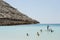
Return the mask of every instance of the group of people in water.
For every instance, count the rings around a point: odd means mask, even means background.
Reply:
[[[37,36],[40,36],[39,32],[37,32]],[[26,35],[29,36],[28,32]]]
[[[52,32],[54,31],[50,28],[49,29],[49,24],[47,27],[47,31]]]
[[[48,24],[47,29],[47,31],[52,32],[54,32],[51,28],[50,29]],[[37,32],[37,36],[40,36],[39,32]],[[44,30],[40,29],[40,33],[41,32]],[[29,36],[28,32],[26,35]]]

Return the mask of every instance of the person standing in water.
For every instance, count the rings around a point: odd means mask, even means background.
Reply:
[[[40,32],[42,32],[42,29],[40,29]]]
[[[37,32],[37,36],[40,36],[39,32]]]
[[[47,30],[49,30],[49,24],[47,27]]]
[[[29,36],[28,32],[26,35]]]

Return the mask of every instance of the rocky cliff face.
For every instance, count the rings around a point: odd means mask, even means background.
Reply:
[[[10,5],[4,1],[2,0],[0,0],[0,25],[10,25],[23,24],[35,24],[40,22],[37,21],[32,19],[24,14],[20,12],[15,8]]]

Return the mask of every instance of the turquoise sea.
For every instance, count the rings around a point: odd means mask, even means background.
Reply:
[[[60,40],[60,24],[33,24],[31,25],[21,25],[9,26],[0,26],[0,40]],[[47,25],[49,25],[49,29],[52,29],[54,31],[52,32],[47,30]],[[42,31],[41,32],[41,30],[42,30]],[[37,32],[38,32],[38,33],[37,34]]]

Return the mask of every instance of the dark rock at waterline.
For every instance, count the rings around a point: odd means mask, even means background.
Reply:
[[[15,25],[28,24],[35,24],[39,23],[39,22],[33,19],[32,19],[24,14],[20,12],[15,8],[10,5],[4,1],[2,0],[0,0],[0,25]]]

